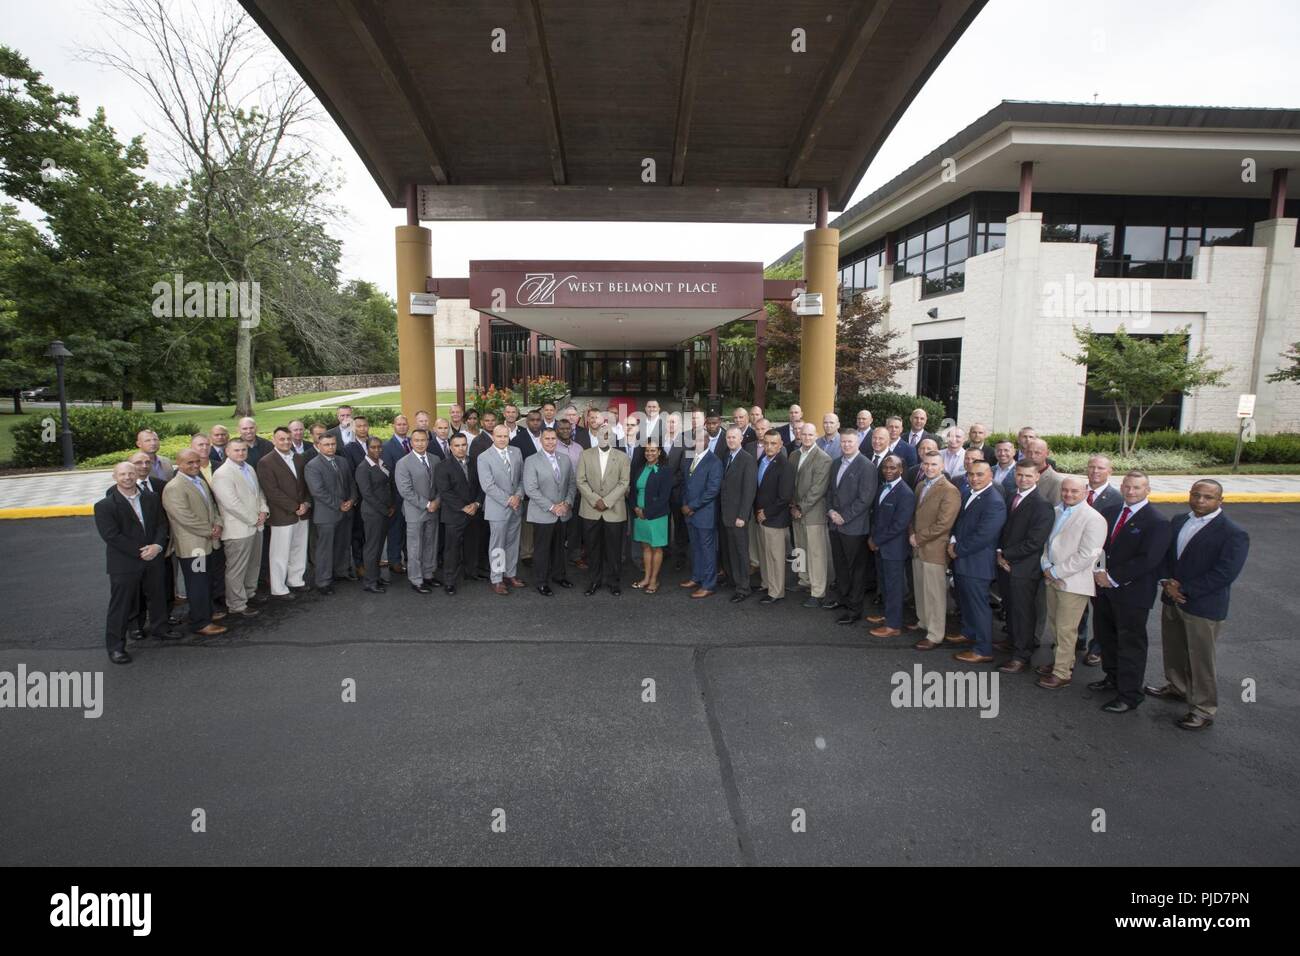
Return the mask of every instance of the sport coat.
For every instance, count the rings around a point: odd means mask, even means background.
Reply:
[[[301,451],[295,446],[291,446],[295,452],[302,455],[304,462],[309,461],[319,454],[315,447],[314,443],[305,439],[301,443]]]
[[[688,463],[682,492],[683,504],[694,512],[686,518],[687,526],[704,530],[716,528],[717,503],[721,488],[723,473],[722,462],[713,454],[706,451],[699,455],[693,473]]]
[[[878,492],[874,506],[870,538],[877,546],[877,552],[882,559],[904,561],[911,557],[912,550],[908,538],[911,522],[915,508],[915,492],[900,478],[882,501]]]
[[[664,464],[657,464],[653,472],[646,481],[644,505],[642,509],[643,520],[653,520],[664,516],[669,513],[673,491],[673,476]],[[628,504],[630,514],[634,517],[638,497],[634,481],[633,481]],[[649,466],[643,464],[642,470]]]
[[[354,480],[360,497],[360,510],[362,514],[384,519],[389,516],[389,510],[393,508],[396,500],[395,484],[392,475],[388,472],[381,453],[380,464],[372,464],[368,456],[353,469]]]
[[[792,519],[790,504],[794,497],[795,476],[785,450],[781,449],[767,466],[762,481],[757,483],[754,502],[755,517],[760,508],[764,513],[763,527],[784,529],[791,526]]]
[[[627,492],[630,481],[630,460],[625,452],[610,445],[607,465],[602,475],[600,465],[600,449],[590,448],[583,451],[579,459],[577,475],[577,487],[581,497],[579,516],[585,519],[615,522],[627,520]],[[594,507],[596,500],[603,500],[607,507],[605,511],[599,511]]]
[[[996,564],[995,553],[1006,518],[1006,502],[991,484],[979,494],[974,503],[968,504],[970,494],[963,495],[962,506],[951,534],[956,538],[955,549],[957,557],[951,564],[954,574],[992,581],[996,576]]]
[[[992,467],[996,467],[996,457],[993,446],[986,440],[979,449],[983,455],[983,459]],[[964,446],[964,450],[969,450],[973,447],[968,441]]]
[[[334,437],[336,440],[336,454],[341,454],[345,446],[355,440],[355,425],[348,430],[352,436],[352,440],[345,444],[341,428],[341,426],[337,425],[325,431],[325,435]]]
[[[948,566],[947,546],[952,528],[957,518],[963,497],[956,487],[945,475],[941,474],[923,496],[924,478],[915,488],[916,503],[910,529],[918,542],[912,553],[926,563]]]
[[[734,528],[737,518],[747,522],[753,519],[753,506],[757,485],[756,477],[757,461],[742,445],[730,462],[731,450],[724,445],[719,448],[719,456],[723,466],[723,478],[719,497],[720,501],[722,526],[728,529]]]
[[[150,476],[157,481],[164,483],[168,482],[177,474],[177,470],[173,462],[165,456],[160,454],[155,456],[156,461],[150,464]]]
[[[211,472],[215,473],[224,462],[228,460],[228,456],[222,451],[218,451],[218,447],[214,445],[210,447],[208,459]]]
[[[166,554],[169,538],[169,529],[159,495],[141,491],[139,498],[144,521],[143,526],[129,502],[114,485],[109,488],[104,497],[95,503],[93,511],[97,530],[106,545],[106,570],[109,575],[138,572],[149,564],[139,556],[140,548],[156,543]],[[152,561],[163,561],[161,554]]]
[[[255,468],[257,464],[262,458],[275,452],[275,448],[273,442],[262,436],[255,436],[254,441],[248,445],[248,450],[247,461],[250,466]]]
[[[310,493],[306,485],[304,456],[296,453],[292,456],[295,468],[292,472],[280,454],[276,452],[261,459],[256,467],[260,485],[270,513],[269,524],[273,527],[295,525],[299,520],[310,520],[310,509],[302,516],[296,515],[296,509],[304,502],[310,502]]]
[[[1061,579],[1065,592],[1090,596],[1094,596],[1096,592],[1094,572],[1105,542],[1107,532],[1105,519],[1093,509],[1081,504],[1073,508],[1053,538],[1050,532],[1043,557],[1054,577]],[[1064,505],[1057,505],[1053,510],[1053,527],[1064,511]]]
[[[442,524],[457,527],[465,526],[472,518],[461,510],[472,503],[479,503],[481,514],[484,497],[479,484],[477,467],[467,459],[464,471],[453,455],[437,464],[434,470],[434,486],[440,505],[438,513]]]
[[[1062,476],[1050,465],[1040,475],[1035,494],[1041,494],[1053,506],[1061,503],[1060,489],[1062,480]],[[1011,486],[1007,491],[1008,502],[1017,492],[1013,476]]]
[[[535,443],[526,426],[521,426],[511,440],[510,445],[518,449],[524,462],[539,451],[539,443]],[[540,443],[540,433],[538,437]]]
[[[1187,614],[1216,621],[1225,620],[1228,613],[1230,588],[1244,567],[1249,552],[1249,536],[1245,530],[1222,513],[1196,532],[1188,542],[1180,558],[1177,554],[1177,538],[1190,517],[1186,512],[1173,518],[1170,524],[1170,541],[1166,557],[1164,576],[1178,581],[1187,602],[1178,606]],[[1162,593],[1161,598],[1164,603],[1175,604]]]
[[[879,484],[878,468],[873,467],[869,458],[859,452],[840,477],[843,458],[832,463],[828,478],[827,508],[838,513],[845,523],[840,525],[830,524],[830,530],[847,535],[867,535],[870,531],[870,512],[875,500]]]
[[[571,512],[562,519],[548,509],[559,503],[571,503],[577,487],[576,476],[572,461],[567,453],[559,453],[558,448],[555,457],[561,475],[558,481],[545,453],[535,454],[523,462],[523,488],[528,500],[526,521],[543,524],[553,524],[560,520],[567,521],[572,517]]]
[[[399,460],[394,473],[395,487],[398,496],[401,500],[404,518],[409,523],[419,523],[429,518],[428,504],[437,497],[433,479],[433,471],[438,462],[437,458],[426,452],[427,467],[413,451]]]
[[[1055,521],[1055,508],[1036,486],[1012,511],[1011,504],[1015,497],[1008,501],[1008,516],[1001,533],[1000,548],[1003,557],[1011,566],[1010,576],[1017,578],[1035,578],[1042,575],[1041,556]]]
[[[516,445],[508,445],[506,450],[509,460],[509,467],[503,462],[498,449],[494,446],[484,451],[477,459],[478,476],[485,503],[484,512],[487,521],[507,520],[517,513],[521,519],[524,512],[511,510],[507,504],[509,497],[516,496],[523,500],[523,455]]]
[[[347,460],[354,475],[356,469],[367,457],[366,447],[368,443],[369,437],[363,441],[359,440],[350,443],[343,448],[337,450],[337,454]]]
[[[245,479],[238,466],[231,462],[228,467],[216,468],[210,482],[223,516],[221,540],[236,540],[251,537],[259,530],[256,523],[260,513],[269,511],[267,501],[258,481],[256,469],[248,465],[248,471],[253,479],[253,486]]]
[[[788,422],[776,429],[780,436],[788,455],[793,453],[799,445],[798,437],[795,431],[796,426]],[[800,422],[798,427],[801,428],[804,423]]]
[[[1117,536],[1113,533],[1124,507],[1110,509],[1104,515],[1107,521],[1107,532],[1105,570],[1119,587],[1108,589],[1112,601],[1128,606],[1150,609],[1155,603],[1158,580],[1166,562],[1170,535],[1170,522],[1149,502],[1131,516]]]
[[[204,495],[188,477],[178,472],[175,480],[168,482],[161,493],[162,504],[167,515],[170,529],[170,545],[168,553],[177,555],[182,559],[188,559],[200,553],[206,555],[220,548],[220,543],[211,538],[212,528],[223,521],[219,505],[208,483],[199,476],[208,494]]]
[[[321,454],[307,462],[304,469],[308,487],[313,499],[312,520],[315,524],[326,525],[339,523],[343,518],[342,505],[344,501],[350,501],[354,507],[359,500],[353,469],[343,455],[335,455],[332,464],[330,459]]]
[[[790,457],[790,464],[795,473],[794,495],[792,504],[800,510],[803,522],[809,525],[826,525],[827,496],[831,472],[833,467],[832,459],[826,452],[814,444],[807,452],[800,446]],[[801,460],[806,457],[807,461],[801,464]]]
[[[916,442],[911,441],[912,432],[910,427],[903,431],[900,437],[900,442],[909,445],[915,453],[916,446],[919,442],[928,438],[934,441],[942,449],[944,444],[942,440],[935,434],[925,429],[923,429]]]
[[[1100,512],[1104,512],[1112,508],[1121,508],[1123,504],[1123,497],[1119,490],[1108,483],[1100,493],[1095,493],[1091,504],[1094,509]]]
[[[902,461],[905,469],[917,463],[918,457],[915,449],[906,442],[905,435],[900,437],[891,450],[887,450],[886,454],[890,454],[897,455]]]

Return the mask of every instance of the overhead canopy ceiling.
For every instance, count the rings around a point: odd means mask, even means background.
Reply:
[[[842,209],[885,136],[986,0],[458,0],[240,0],[316,93],[354,146],[392,206],[405,205],[408,187],[420,187],[420,218],[813,221],[816,188],[827,188],[831,208]]]

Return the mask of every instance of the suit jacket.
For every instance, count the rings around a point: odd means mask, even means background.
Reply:
[[[486,431],[482,431],[469,443],[468,456],[472,466],[476,463],[478,457],[481,453],[489,448],[493,447],[493,443],[491,435]]]
[[[844,473],[842,478],[838,478],[844,459],[833,462],[829,474],[827,509],[836,511],[845,521],[842,525],[831,525],[829,530],[848,535],[867,535],[870,531],[870,511],[875,500],[879,483],[878,469],[872,466],[869,458],[859,453]]]
[[[448,447],[445,455],[442,449],[438,438],[436,434],[431,434],[429,439],[428,452],[435,460],[435,467],[437,462],[445,460],[451,457],[450,446],[451,434],[449,431],[448,440]]]
[[[221,537],[222,541],[252,537],[259,530],[255,524],[260,513],[269,511],[267,501],[258,481],[255,468],[249,467],[249,472],[254,479],[252,487],[244,477],[239,468],[232,464],[230,468],[220,467],[214,473],[210,483],[223,517]]]
[[[1170,523],[1170,541],[1166,556],[1164,576],[1178,581],[1188,602],[1178,606],[1188,614],[1216,621],[1226,620],[1229,604],[1230,587],[1243,569],[1249,551],[1249,535],[1222,512],[1196,533],[1187,544],[1181,557],[1177,556],[1177,538],[1189,518],[1188,514],[1177,515]],[[1169,605],[1173,603],[1161,591],[1162,600]]]
[[[757,483],[754,502],[755,516],[760,509],[764,511],[763,527],[783,529],[791,526],[792,516],[789,508],[794,496],[795,475],[785,450],[781,449],[767,466],[762,481]]]
[[[177,474],[177,470],[173,462],[165,456],[160,454],[156,456],[156,469],[151,463],[150,472],[151,477],[164,483],[168,482]],[[161,471],[161,479],[159,476],[159,471]]]
[[[923,481],[915,488],[916,502],[910,530],[916,536],[917,544],[913,551],[913,557],[920,557],[924,563],[948,566],[947,544],[962,503],[962,494],[946,476],[941,474],[935,481],[928,492],[922,495]]]
[[[366,445],[368,442],[368,437],[364,442],[360,440],[350,443],[341,449],[338,449],[337,454],[348,462],[350,467],[354,474],[357,466],[363,463],[367,456]]]
[[[991,485],[977,496],[975,503],[967,504],[971,494],[963,495],[962,506],[951,533],[956,539],[956,558],[952,563],[953,573],[991,581],[996,577],[995,553],[1007,515],[1005,500]]]
[[[435,514],[428,511],[429,502],[438,498],[433,480],[433,471],[438,462],[437,458],[426,452],[427,467],[413,450],[399,460],[394,471],[395,490],[402,503],[402,511],[406,522],[418,524],[426,520],[439,520]]]
[[[201,554],[206,555],[220,548],[220,543],[211,538],[212,528],[223,520],[219,506],[210,486],[203,482],[208,494],[202,494],[192,481],[179,473],[176,480],[171,481],[164,487],[161,499],[169,521],[170,539],[169,554],[174,553],[184,560]]]
[[[343,455],[334,455],[333,462],[321,453],[305,465],[304,470],[308,487],[313,499],[312,518],[313,524],[324,525],[339,523],[343,518],[342,503],[349,500],[354,507],[359,500],[353,469]]]
[[[1104,512],[1115,507],[1123,507],[1123,497],[1119,490],[1112,485],[1108,484],[1099,494],[1095,493],[1091,504],[1094,509],[1100,512]]]
[[[210,448],[208,460],[211,471],[214,473],[229,458],[223,453],[218,451],[217,446],[213,445]]]
[[[790,463],[795,472],[795,484],[792,504],[798,507],[806,525],[825,525],[827,521],[826,515],[828,487],[833,464],[830,455],[815,445],[806,453],[802,447],[798,448],[790,458]],[[807,461],[800,466],[801,460],[806,457]]]
[[[304,439],[301,444],[303,449],[300,451],[294,446],[295,453],[302,455],[304,462],[309,461],[319,454],[313,442]]]
[[[1075,506],[1053,538],[1050,532],[1042,560],[1046,562],[1052,574],[1063,582],[1063,590],[1070,593],[1092,596],[1096,593],[1094,572],[1106,539],[1106,521],[1098,512],[1086,506]],[[1053,526],[1064,510],[1064,506],[1058,504],[1053,510]]]
[[[822,450],[833,460],[842,457],[842,450],[839,437],[840,436],[836,435],[828,437],[824,435],[818,437],[816,443],[818,448]]]
[[[516,434],[509,444],[520,451],[521,457],[525,462],[530,457],[538,452],[538,445],[533,440],[526,426],[519,428]]]
[[[583,451],[580,457],[577,474],[577,486],[581,497],[579,516],[588,520],[601,520],[612,522],[625,521],[627,517],[626,497],[630,479],[630,461],[625,452],[611,446],[605,471],[602,476],[598,448],[590,448]],[[605,512],[597,511],[593,505],[601,498],[607,506]]]
[[[472,503],[483,504],[484,496],[479,484],[477,467],[467,460],[464,471],[454,456],[437,463],[434,472],[434,483],[437,496],[440,501],[439,513],[441,524],[457,527],[465,526],[471,519],[462,509]],[[481,506],[478,513],[482,513]]]
[[[729,464],[730,449],[723,446],[719,449],[719,457],[723,465],[723,478],[719,497],[721,510],[722,528],[733,529],[737,518],[747,522],[753,518],[753,504],[757,486],[756,476],[757,460],[742,447]]]
[[[642,508],[643,520],[653,520],[667,515],[670,510],[674,484],[672,472],[663,464],[658,464],[653,472],[646,481],[644,503]],[[631,479],[631,489],[628,506],[634,518],[638,498],[636,487],[636,479]],[[643,463],[641,471],[650,466]]]
[[[928,438],[935,441],[938,446],[942,449],[944,444],[937,435],[924,429],[914,445],[910,440],[912,433],[911,428],[907,427],[902,433],[900,437],[900,442],[909,445],[915,454],[915,447],[920,441]]]
[[[526,519],[531,522],[542,524],[553,524],[560,520],[568,521],[572,514],[567,515],[562,519],[548,509],[559,503],[571,503],[576,490],[576,476],[572,461],[567,453],[560,453],[557,447],[556,460],[561,475],[558,481],[545,453],[536,454],[523,462],[523,488],[528,500]]]
[[[310,520],[310,510],[300,517],[295,510],[304,502],[310,501],[310,493],[306,485],[304,456],[293,454],[295,473],[291,471],[278,452],[261,458],[256,468],[260,484],[269,512],[269,523],[271,527],[295,525],[299,520]]]
[[[484,513],[487,521],[499,521],[506,520],[517,514],[523,519],[523,511],[516,512],[509,508],[507,501],[512,495],[523,499],[523,455],[516,445],[508,445],[506,449],[509,460],[508,470],[497,449],[493,447],[482,453],[477,460],[478,478],[485,502]]]
[[[325,435],[334,437],[336,440],[336,454],[341,454],[343,450],[346,446],[340,426],[336,425],[325,432]],[[355,427],[349,429],[353,436],[353,441],[355,441]],[[351,442],[346,443],[351,445]]]
[[[1009,500],[1007,519],[1002,529],[1000,549],[1003,557],[1011,566],[1010,576],[1017,578],[1035,578],[1041,576],[1041,556],[1055,522],[1055,507],[1040,493],[1041,489],[1037,488],[1029,494],[1012,510]]]
[[[409,449],[403,445],[402,440],[399,436],[395,435],[386,440],[381,451],[381,459],[387,467],[396,500],[396,467],[398,462],[409,453]]]
[[[682,495],[683,504],[692,509],[693,514],[686,518],[686,523],[691,527],[704,530],[716,527],[717,504],[721,489],[723,470],[721,461],[716,455],[706,452],[698,456],[693,473],[687,463]]]
[[[355,466],[353,473],[360,500],[360,510],[362,514],[380,518],[387,518],[396,501],[395,483],[392,474],[388,471],[381,452],[380,465],[372,464],[368,456]]]
[[[986,441],[979,450],[982,452],[984,460],[992,467],[996,466],[996,457],[993,446]],[[972,446],[968,441],[964,446],[968,451]]]
[[[248,450],[247,461],[250,466],[255,468],[260,459],[275,452],[274,443],[262,436],[256,436],[254,442],[248,446]]]
[[[1158,580],[1166,562],[1170,535],[1170,522],[1149,502],[1131,516],[1117,536],[1113,531],[1124,507],[1109,509],[1104,515],[1107,521],[1107,540],[1105,546],[1105,569],[1118,586],[1108,590],[1111,599],[1126,606],[1150,609],[1155,602]]]
[[[1062,476],[1050,465],[1040,475],[1036,493],[1042,494],[1045,499],[1053,506],[1061,503],[1060,489],[1062,480]],[[1008,491],[1008,502],[1017,492],[1014,486],[1014,478],[1012,478],[1012,486]]]
[[[166,553],[169,537],[169,529],[159,496],[146,492],[140,494],[140,503],[144,521],[143,527],[128,500],[114,486],[109,488],[104,498],[96,502],[93,509],[97,532],[106,544],[107,573],[111,575],[138,572],[150,564],[139,557],[140,548],[156,543]],[[160,555],[151,560],[158,562],[166,560]]]
[[[795,431],[795,426],[788,422],[776,429],[780,435],[788,455],[793,453],[799,445],[798,437]],[[802,427],[803,423],[801,422],[798,427]]]
[[[906,442],[904,434],[888,453],[898,455],[902,460],[905,469],[917,463],[918,457],[915,449]]]
[[[882,501],[878,500],[874,506],[870,539],[877,545],[879,557],[886,560],[904,561],[911,557],[912,550],[908,538],[916,503],[914,491],[900,478]]]

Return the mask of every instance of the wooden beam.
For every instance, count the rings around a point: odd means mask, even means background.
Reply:
[[[668,221],[687,222],[814,223],[817,209],[817,190],[760,187],[618,186],[419,186],[419,213],[421,221],[518,221],[541,220],[576,221]]]
[[[699,72],[704,59],[703,51],[711,0],[692,0],[688,21],[686,49],[684,55],[676,120],[671,178],[672,186],[683,186],[691,122],[695,100],[695,90]]]
[[[785,172],[785,184],[792,187],[800,183],[804,168],[816,148],[817,139],[836,104],[848,85],[894,1],[892,0],[862,0],[852,18],[858,22],[857,28],[845,32],[839,45],[830,59],[814,94],[813,99],[792,145]]]
[[[529,84],[537,98],[543,113],[543,124],[547,136],[549,157],[554,185],[564,185],[567,181],[566,163],[549,53],[546,41],[539,0],[517,0],[518,15],[529,52]]]
[[[433,181],[442,185],[450,181],[450,173],[446,159],[447,154],[437,130],[430,111],[411,73],[397,49],[383,20],[370,0],[335,0],[338,8],[394,98],[410,115],[424,142],[427,162]]]

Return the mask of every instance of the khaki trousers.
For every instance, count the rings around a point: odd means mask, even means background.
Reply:
[[[913,572],[914,596],[919,625],[926,630],[926,638],[933,643],[942,643],[946,634],[947,596],[946,565],[925,562],[913,553]]]
[[[801,553],[803,570],[798,571],[798,578],[800,585],[810,588],[812,598],[823,598],[826,594],[829,559],[829,533],[827,524],[808,524],[804,518],[794,520],[793,525],[795,548]]]
[[[758,566],[761,570],[763,545],[760,526],[755,518],[752,516],[747,519],[748,543],[748,554],[751,567]]]
[[[785,567],[787,529],[761,526],[759,530],[760,544],[760,573],[762,585],[772,599],[784,598],[785,592],[785,582],[786,578]],[[753,525],[757,526],[756,520]]]
[[[1075,662],[1075,650],[1078,634],[1078,625],[1090,599],[1088,595],[1066,592],[1050,584],[1045,584],[1046,600],[1046,628],[1045,635],[1055,642],[1055,653],[1053,673],[1059,680],[1070,680]]]
[[[256,592],[261,562],[263,530],[258,530],[251,536],[234,539],[223,539],[222,544],[226,557],[225,578],[227,605],[229,612],[239,612],[246,608],[249,600]]]
[[[1175,690],[1185,697],[1192,713],[1212,719],[1217,711],[1216,656],[1216,640],[1223,622],[1190,615],[1180,608],[1161,602],[1161,633],[1166,678]]]

